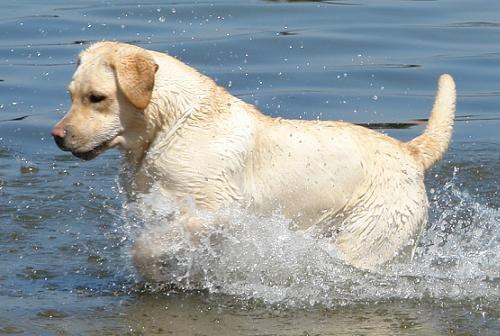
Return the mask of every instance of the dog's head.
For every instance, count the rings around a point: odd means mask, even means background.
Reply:
[[[63,150],[72,152],[75,156],[87,160],[93,159],[107,149],[118,146],[125,150],[138,141],[145,126],[144,111],[150,103],[153,91],[156,73],[158,66],[147,51],[138,47],[124,44],[109,42],[100,42],[91,46],[80,54],[77,69],[68,88],[72,103],[70,110],[53,128],[52,134],[58,146]]]

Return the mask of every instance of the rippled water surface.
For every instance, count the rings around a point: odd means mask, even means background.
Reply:
[[[499,181],[500,177],[500,1],[195,1],[30,1],[1,3],[0,10],[0,334],[53,335],[151,335],[500,335]],[[170,206],[153,193],[126,205],[119,188],[120,153],[111,150],[93,161],[83,162],[57,149],[50,136],[50,127],[62,116],[70,103],[65,89],[75,67],[75,55],[90,42],[105,39],[113,39],[172,54],[217,80],[234,94],[274,116],[309,119],[343,120],[383,127],[382,131],[401,139],[410,139],[423,131],[418,119],[428,118],[438,74],[448,72],[455,76],[459,96],[454,141],[447,156],[427,174],[426,182],[431,206],[430,219],[413,261],[395,261],[381,273],[368,273],[342,265],[329,243],[317,237],[313,231],[293,231],[281,216],[263,219],[228,210],[232,225],[218,233],[218,243],[190,244],[181,229],[169,221]],[[135,239],[149,234],[164,251],[168,271],[158,275],[168,284],[160,287],[144,283],[133,268],[128,250]]]

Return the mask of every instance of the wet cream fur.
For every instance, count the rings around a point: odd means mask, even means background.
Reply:
[[[134,192],[146,192],[157,181],[164,196],[174,201],[181,210],[180,221],[193,232],[210,223],[196,217],[186,204],[190,199],[196,208],[215,212],[222,207],[243,207],[258,215],[269,215],[278,211],[301,229],[317,226],[329,234],[346,262],[360,268],[374,269],[392,259],[407,245],[414,246],[426,223],[428,203],[424,183],[424,172],[440,159],[447,149],[451,138],[456,94],[452,76],[442,75],[439,80],[437,95],[428,125],[424,133],[410,142],[402,142],[372,130],[344,122],[287,120],[265,116],[253,106],[233,96],[209,78],[176,59],[165,54],[115,42],[98,42],[81,53],[78,67],[69,88],[73,101],[72,109],[60,122],[74,132],[71,144],[74,150],[89,150],[105,141],[105,149],[115,147],[123,151],[128,172],[125,184]],[[138,240],[135,251],[135,263],[147,275],[154,247]],[[84,100],[91,92],[99,92],[107,96],[103,103],[93,104]]]

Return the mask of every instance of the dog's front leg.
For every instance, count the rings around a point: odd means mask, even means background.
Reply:
[[[177,216],[169,226],[157,226],[152,230],[146,230],[139,235],[135,240],[131,252],[132,260],[135,267],[146,281],[160,282],[169,281],[173,275],[178,276],[187,272],[185,263],[186,253],[196,253],[209,250],[222,239],[221,228],[223,228],[221,219],[199,214],[189,209],[181,209]]]
[[[210,214],[199,210],[187,209],[183,209],[180,214],[179,223],[185,229],[185,233],[190,237],[192,243],[199,246],[201,244],[211,244],[218,240],[221,234],[221,232],[227,222],[227,218],[223,218],[223,216],[211,213]]]

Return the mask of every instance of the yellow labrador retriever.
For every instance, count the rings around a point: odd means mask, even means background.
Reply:
[[[59,147],[85,160],[91,160],[107,149],[116,147],[123,152],[130,179],[127,183],[135,192],[147,192],[153,182],[160,184],[161,193],[183,209],[186,199],[193,200],[197,208],[212,211],[225,207],[244,207],[250,212],[265,216],[278,211],[301,229],[317,225],[328,231],[345,261],[360,268],[373,269],[395,257],[405,246],[414,245],[426,222],[428,205],[424,183],[424,172],[443,156],[450,142],[454,117],[456,93],[453,78],[447,74],[440,77],[437,94],[427,128],[423,134],[408,142],[401,142],[372,130],[345,122],[289,120],[264,116],[253,106],[233,96],[209,78],[176,59],[165,54],[122,43],[99,41],[80,53],[77,69],[69,86],[72,103],[71,109],[53,128],[52,133]],[[194,232],[199,229],[201,221],[185,209],[177,220]],[[142,257],[147,258],[147,252],[137,252],[136,261]]]

